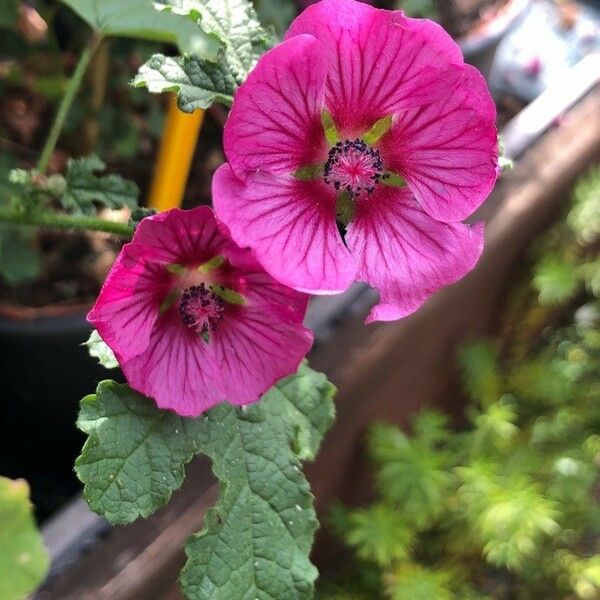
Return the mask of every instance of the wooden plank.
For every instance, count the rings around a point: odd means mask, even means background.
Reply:
[[[476,270],[460,283],[437,294],[418,314],[397,323],[363,326],[363,320],[374,295],[368,293],[357,296],[342,327],[332,328],[329,338],[311,353],[313,367],[327,372],[339,387],[337,424],[327,438],[317,463],[307,469],[322,515],[336,498],[353,505],[369,500],[369,470],[362,455],[362,440],[366,427],[377,418],[405,425],[410,414],[424,405],[438,405],[458,414],[460,409],[454,354],[458,343],[494,330],[494,317],[513,273],[531,239],[552,221],[559,207],[567,201],[571,185],[588,165],[600,159],[600,90],[596,89],[582,103],[574,108],[556,129],[549,133],[525,155],[513,172],[506,175],[478,216],[489,222],[485,254]],[[182,541],[201,526],[202,516],[217,494],[206,461],[199,459],[190,464],[187,481],[170,505],[151,518],[111,532],[69,568],[51,580],[35,597],[46,600],[77,600],[109,598],[113,600],[179,598],[175,581],[183,560]],[[321,567],[337,559],[339,548],[324,529],[318,539],[314,554]]]

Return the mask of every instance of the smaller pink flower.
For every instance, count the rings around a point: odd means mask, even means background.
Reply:
[[[309,298],[278,283],[263,271],[249,250],[240,249],[218,229],[212,212],[207,206],[188,211],[176,209],[142,220],[132,241],[124,247],[114,265],[88,318],[114,352],[130,385],[135,389],[154,399],[160,408],[171,410],[183,416],[197,416],[220,402],[242,405],[254,402],[281,378],[295,372],[313,343],[312,333],[302,325]]]

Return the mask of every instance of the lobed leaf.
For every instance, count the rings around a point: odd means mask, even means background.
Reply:
[[[224,62],[222,54],[218,62],[212,62],[196,56],[182,57],[171,57],[157,54],[141,67],[133,82],[136,87],[146,87],[151,93],[176,92],[178,96],[178,107],[185,112],[192,112],[197,109],[205,109],[209,107],[215,102],[231,105],[237,84],[230,70]]]
[[[260,24],[258,17],[251,3],[247,0],[156,0],[154,4],[157,9],[163,11],[168,11],[181,15],[185,15],[198,22],[202,30],[211,36],[223,46],[225,61],[238,84],[242,83],[259,58],[272,44],[271,36]]]
[[[43,579],[49,567],[50,561],[35,523],[29,498],[29,487],[24,480],[12,480],[0,477],[0,599],[5,600],[20,600],[36,589]]]
[[[176,44],[181,52],[198,54],[204,56],[213,55],[216,51],[216,45],[202,30],[186,19],[180,19],[173,15],[158,12],[154,8],[151,0],[72,0],[61,0],[93,28],[106,36],[134,38]]]
[[[324,435],[333,420],[333,387],[322,374],[316,373],[304,364],[296,374],[281,381],[269,391],[259,403],[244,408],[221,404],[199,419],[186,419],[156,408],[153,402],[125,386],[109,381],[101,382],[95,394],[82,400],[78,427],[89,436],[76,463],[76,471],[85,486],[84,495],[91,508],[115,523],[128,523],[141,516],[147,517],[164,504],[183,481],[184,467],[194,454],[204,453],[212,459],[214,472],[221,483],[221,498],[206,517],[204,530],[187,544],[188,561],[181,577],[187,597],[217,600],[240,600],[249,598],[311,599],[317,571],[310,561],[309,556],[317,523],[308,482],[301,470],[301,461],[315,456]]]
[[[186,548],[188,560],[182,574],[182,585],[188,598],[209,598],[213,600],[237,600],[285,598],[291,600],[312,598],[316,570],[308,558],[317,524],[308,482],[301,471],[301,459],[314,457],[323,435],[332,422],[334,387],[321,375],[302,365],[298,374],[284,380],[267,393],[261,402],[243,409],[222,405],[210,412],[202,443],[203,451],[211,457],[215,474],[221,483],[220,500],[207,514],[204,530],[189,541]]]
[[[115,524],[129,523],[140,517],[148,517],[167,502],[172,494],[183,482],[185,464],[200,450],[201,431],[204,427],[203,420],[184,419],[170,412],[158,410],[153,401],[123,385],[110,381],[99,383],[96,393],[82,400],[77,426],[89,436],[75,464],[76,473],[84,485],[84,495],[91,508]]]
[[[179,109],[186,112],[207,108],[216,101],[230,106],[236,89],[245,79],[260,57],[272,44],[272,38],[260,24],[254,8],[248,0],[157,0],[154,4],[158,10],[187,17],[196,23],[219,47],[220,51],[211,56],[193,54],[181,57],[169,57],[157,54],[141,67],[133,83],[138,87],[145,86],[152,93],[177,92]]]
[[[95,173],[105,170],[105,165],[101,159],[94,155],[82,158],[69,160],[65,179],[66,183],[66,188],[61,199],[63,207],[74,212],[89,213],[95,212],[94,201],[113,209],[118,209],[123,207],[136,208],[139,190],[134,182],[126,180],[115,174],[100,176]]]

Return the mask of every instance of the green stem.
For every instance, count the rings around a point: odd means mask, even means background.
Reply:
[[[82,230],[93,230],[120,235],[128,238],[132,237],[134,229],[131,225],[124,223],[110,221],[91,216],[77,215],[70,215],[52,212],[45,210],[38,210],[25,212],[13,209],[0,208],[0,222],[29,226],[37,226],[61,229]]]
[[[59,108],[38,162],[37,169],[40,173],[45,174],[67,117],[80,86],[91,59],[102,40],[102,35],[98,32],[94,32],[91,37],[87,45],[82,52],[75,70],[69,82],[65,93],[60,104]]]

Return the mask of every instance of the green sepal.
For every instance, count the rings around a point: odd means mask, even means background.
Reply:
[[[226,257],[218,255],[214,257],[208,261],[199,266],[198,269],[201,273],[208,273],[221,267],[226,261]]]
[[[321,114],[321,120],[325,135],[327,141],[330,146],[334,146],[336,144],[341,141],[339,134],[332,116],[327,110],[323,110]]]
[[[363,141],[371,146],[380,140],[391,128],[393,119],[392,114],[381,119],[379,119],[363,137]]]
[[[177,299],[181,291],[177,289],[172,289],[162,302],[159,308],[159,314],[163,314],[173,306]]]
[[[228,303],[242,306],[246,304],[246,299],[240,294],[234,290],[217,285],[211,285],[210,288],[213,293],[221,298]]]
[[[407,183],[405,179],[400,175],[396,173],[390,172],[386,172],[380,181],[381,184],[393,187],[398,187],[402,188],[407,187]]]
[[[182,265],[175,263],[174,263],[166,265],[166,270],[170,273],[178,276],[183,275],[188,271]]]
[[[349,193],[343,190],[338,196],[336,207],[336,215],[337,221],[341,223],[345,228],[350,222],[354,216],[355,208],[354,203]]]
[[[308,165],[300,168],[294,172],[293,177],[299,180],[304,181],[312,180],[317,179],[323,176],[323,165],[319,164],[320,165]]]

